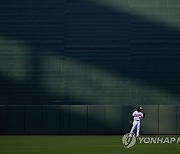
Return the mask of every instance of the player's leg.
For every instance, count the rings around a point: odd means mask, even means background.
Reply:
[[[130,136],[131,137],[137,125],[137,121],[135,121],[134,120],[133,125],[131,129],[129,137]]]
[[[139,137],[140,129],[140,122],[139,120],[137,124],[136,137]]]

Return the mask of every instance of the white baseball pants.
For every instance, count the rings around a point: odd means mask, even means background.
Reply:
[[[132,135],[136,127],[136,137],[139,137],[140,127],[140,120],[134,120],[133,123],[133,125],[130,132],[130,135]]]

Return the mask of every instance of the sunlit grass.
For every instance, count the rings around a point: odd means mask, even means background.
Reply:
[[[31,154],[70,154],[74,153],[81,154],[89,153],[96,154],[117,154],[121,153],[126,154],[139,154],[143,153],[150,154],[156,154],[163,153],[167,154],[169,153],[174,154],[178,154],[179,152],[179,145],[174,143],[175,144],[137,144],[133,147],[129,149],[125,149],[121,141],[122,136],[1,136],[0,139],[0,153],[3,154],[22,154],[26,153]]]

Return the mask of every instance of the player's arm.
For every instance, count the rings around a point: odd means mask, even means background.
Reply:
[[[143,118],[145,118],[145,111],[143,114]]]
[[[145,118],[145,113],[142,109],[143,118]]]

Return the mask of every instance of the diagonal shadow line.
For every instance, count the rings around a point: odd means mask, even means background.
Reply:
[[[93,13],[87,14],[86,19],[81,17],[77,12],[78,8],[74,8],[70,6],[59,11],[57,5],[54,10],[53,7],[42,8],[41,3],[26,1],[34,5],[27,6],[28,10],[21,7],[17,10],[11,10],[9,14],[8,13],[8,4],[6,9],[0,10],[1,14],[7,14],[6,16],[1,16],[1,28],[4,34],[10,38],[14,38],[20,41],[24,40],[32,43],[32,57],[38,56],[36,58],[32,58],[32,62],[37,64],[33,69],[32,74],[35,85],[34,89],[40,86],[39,83],[41,80],[41,59],[42,55],[48,55],[48,53],[44,53],[44,50],[51,49],[53,48],[53,52],[58,56],[64,54],[64,56],[76,59],[95,66],[99,66],[117,75],[122,75],[145,82],[145,83],[166,89],[178,95],[180,89],[179,82],[180,84],[179,71],[178,69],[180,64],[178,55],[179,45],[179,31],[164,26],[123,12],[117,12],[113,10],[98,6],[95,7],[101,12],[104,12],[103,16],[100,14]],[[102,34],[96,34],[96,32],[100,31],[104,23],[112,23],[107,26],[109,27],[118,28],[115,32],[119,32],[115,35],[114,31],[109,28],[105,27]],[[82,1],[78,1],[77,4],[85,5],[87,9],[92,10],[95,6],[91,3]],[[63,42],[59,43],[58,40],[64,40],[64,29],[62,25],[65,21],[66,26],[66,35],[65,33],[66,41],[64,45]],[[90,28],[96,27],[96,31],[92,31],[88,27],[85,27],[83,22],[93,23]],[[19,1],[16,5],[19,6],[23,6],[23,2]],[[59,18],[53,18],[55,14],[62,17],[60,21]],[[50,12],[48,16],[43,15],[44,11]],[[22,18],[30,15],[32,15],[30,19]],[[48,2],[53,5],[58,1],[54,1]],[[48,26],[42,29],[44,24],[43,20]],[[81,34],[83,25],[84,36]],[[64,10],[70,11],[68,13],[64,14]],[[112,36],[113,39],[104,39]],[[114,21],[110,19],[115,15]],[[17,15],[25,15],[21,18]],[[9,24],[14,22],[16,26]],[[82,40],[89,37],[90,38],[84,41]],[[64,15],[67,20],[64,21]],[[65,44],[66,48],[62,49]],[[61,50],[58,46],[62,46]]]

